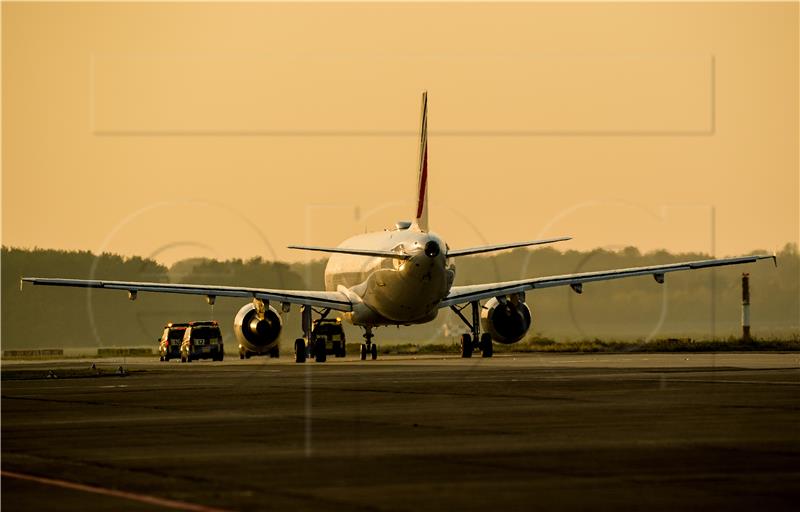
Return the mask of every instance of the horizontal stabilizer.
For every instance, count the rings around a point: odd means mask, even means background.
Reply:
[[[502,250],[536,245],[547,244],[562,241],[570,240],[572,237],[560,237],[556,238],[528,241],[506,244],[502,244],[469,248],[465,249],[453,250],[448,251],[447,256],[452,257],[462,256],[482,253]]]
[[[398,253],[390,251],[363,249],[341,248],[330,248],[311,246],[288,246],[289,249],[295,249],[322,252],[356,255],[373,257],[392,258],[396,259],[407,260],[411,258],[409,254]]]

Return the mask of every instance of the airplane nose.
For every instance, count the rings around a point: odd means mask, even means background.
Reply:
[[[425,246],[424,251],[427,256],[432,258],[438,256],[440,253],[440,247],[438,243],[432,240],[427,242]]]

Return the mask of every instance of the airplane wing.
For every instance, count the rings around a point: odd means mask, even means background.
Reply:
[[[444,307],[509,294],[522,292],[533,289],[569,285],[578,293],[582,292],[583,283],[616,279],[636,276],[651,275],[661,284],[664,279],[664,275],[669,272],[679,271],[755,262],[761,259],[771,258],[777,266],[776,255],[754,255],[734,258],[703,260],[670,264],[599,271],[526,279],[522,280],[452,287],[447,297],[441,302],[440,307]]]
[[[95,280],[23,277],[21,282],[30,282],[37,285],[60,286],[111,289],[128,291],[132,299],[136,297],[137,291],[199,295],[203,295],[209,298],[224,297],[237,297],[251,299],[255,298],[270,301],[274,301],[328,308],[341,311],[352,311],[352,302],[343,294],[339,292],[283,290],[243,287],[185,284],[138,282]]]

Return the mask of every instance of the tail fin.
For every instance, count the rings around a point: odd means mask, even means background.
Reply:
[[[417,196],[416,201],[417,208],[416,209],[415,223],[419,230],[424,232],[428,232],[428,196],[427,189],[428,171],[427,148],[427,91],[423,91],[422,96],[421,118],[420,147]]]

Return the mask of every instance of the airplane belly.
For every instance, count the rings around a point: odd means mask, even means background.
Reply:
[[[438,313],[439,303],[447,294],[449,287],[446,272],[430,271],[420,272],[408,272],[393,270],[381,270],[372,274],[367,281],[365,292],[362,298],[365,304],[380,315],[395,323],[423,323],[432,320]]]
[[[446,253],[439,249],[446,244],[432,235],[406,230],[402,231],[389,231],[382,234],[361,235],[343,243],[342,247],[349,246],[394,251],[406,257],[398,258],[353,256],[346,254],[332,254],[325,269],[325,284],[328,291],[342,291],[353,297],[353,311],[344,316],[355,325],[402,325],[428,322],[437,316],[440,302],[447,296],[454,279],[454,267],[448,265]],[[433,254],[426,253],[424,249],[432,241],[436,250]]]

